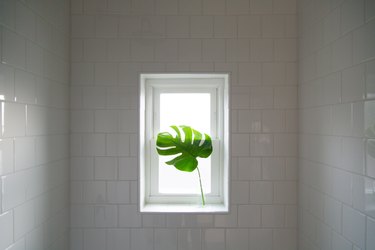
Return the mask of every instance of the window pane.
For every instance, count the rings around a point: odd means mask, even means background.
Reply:
[[[211,128],[211,99],[209,93],[164,93],[160,95],[160,131],[168,131],[174,133],[170,128],[171,125],[184,125],[189,126],[201,132],[210,134]],[[174,193],[186,194],[200,194],[199,180],[197,170],[191,173],[177,170],[174,166],[166,165],[165,162],[174,157],[161,157],[159,159],[159,193]],[[199,166],[198,164],[201,173],[203,189],[205,193],[211,193],[211,162],[210,158],[206,159],[198,158]]]

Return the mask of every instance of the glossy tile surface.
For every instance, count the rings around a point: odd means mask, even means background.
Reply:
[[[301,2],[299,7],[300,41],[299,115],[300,119],[299,150],[299,231],[300,249],[375,249],[375,243],[367,238],[372,230],[371,223],[374,218],[374,157],[373,148],[375,116],[373,79],[374,49],[369,44],[373,43],[373,32],[374,20],[369,18],[372,4],[367,1],[343,0],[345,1],[324,1],[317,3],[310,1]]]

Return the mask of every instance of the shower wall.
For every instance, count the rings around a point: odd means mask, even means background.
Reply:
[[[375,103],[375,1],[365,0],[338,0],[330,1],[302,0],[299,5],[299,79],[300,134],[299,161],[299,249],[303,250],[330,249],[334,250],[359,249],[375,249],[375,149],[374,145]]]
[[[0,249],[15,250],[35,249],[40,250],[49,250],[53,249],[68,250],[69,196],[69,88],[69,1],[61,0],[0,0],[0,101],[1,109],[0,154]]]
[[[214,250],[256,250],[260,249],[291,250],[296,249],[297,235],[297,131],[296,0],[71,0],[71,37],[71,250]],[[138,167],[137,163],[138,103],[139,76],[140,72],[231,72],[231,137],[232,141],[231,180],[231,204],[230,213],[225,215],[161,214],[139,214],[138,209]]]

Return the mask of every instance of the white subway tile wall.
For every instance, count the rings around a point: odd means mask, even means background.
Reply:
[[[72,19],[71,58],[71,156],[71,249],[78,250],[94,249],[107,250],[198,250],[225,249],[229,250],[254,249],[297,249],[297,62],[297,35],[296,0],[117,0],[73,0],[71,6]],[[140,72],[227,72],[231,74],[231,147],[232,151],[231,172],[231,208],[229,214],[213,215],[167,214],[140,214],[138,210],[138,168],[137,164],[138,102],[138,78]]]
[[[24,1],[0,0],[0,104],[1,108],[0,159],[0,249],[17,250],[35,249],[42,250],[58,249],[64,250],[69,248],[69,160],[69,28],[69,0],[53,1]]]
[[[372,1],[360,0],[322,1],[304,0],[299,2],[299,30],[300,34],[299,47],[299,115],[300,119],[299,150],[299,249],[330,249],[334,250],[355,249],[375,249],[373,221],[375,217],[374,208],[375,186],[374,163],[375,153],[373,145],[375,117],[374,94],[374,74],[372,67],[375,61],[374,39],[375,35],[374,5]],[[284,192],[281,188],[278,192]]]

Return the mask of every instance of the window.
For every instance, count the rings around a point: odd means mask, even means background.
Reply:
[[[228,211],[229,128],[228,79],[228,74],[141,74],[140,109],[140,206],[141,212],[224,212]],[[156,150],[156,139],[159,132],[168,132],[175,134],[170,125],[186,125],[211,136],[213,151],[209,158],[197,158],[202,182],[202,187],[205,194],[206,205],[202,206],[199,180],[197,171],[185,172],[177,170],[174,166],[168,165],[165,162],[175,157],[159,156]],[[182,132],[182,141],[184,136]]]

